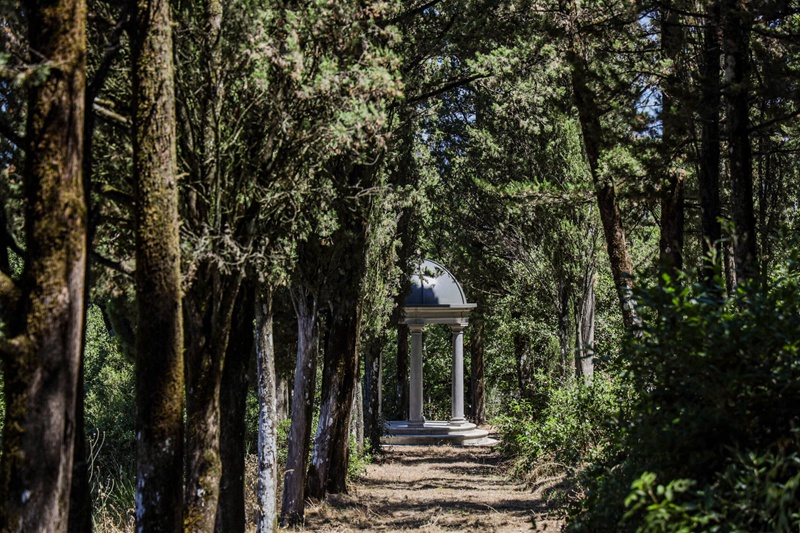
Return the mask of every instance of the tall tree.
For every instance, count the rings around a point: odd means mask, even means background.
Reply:
[[[133,151],[136,239],[136,292],[137,314],[136,355],[137,445],[136,521],[139,531],[177,530],[182,524],[182,504],[184,376],[178,200],[175,98],[171,15],[169,2],[164,0],[141,0],[137,5],[132,34],[134,120]]]
[[[244,531],[246,527],[245,474],[246,442],[246,405],[248,390],[248,367],[254,350],[255,291],[253,284],[246,280],[238,295],[224,366],[220,392],[220,410],[224,415],[221,422],[220,439],[220,451],[222,471],[220,481],[220,494],[216,520],[216,531]]]
[[[666,62],[666,72],[662,90],[661,109],[660,114],[662,130],[661,143],[662,158],[661,189],[660,243],[661,267],[667,272],[673,275],[683,268],[685,172],[681,164],[681,155],[684,147],[683,122],[679,113],[680,102],[681,78],[679,74],[682,70],[683,30],[674,6],[669,3],[663,6],[660,14],[661,42],[662,59]]]
[[[758,272],[757,238],[753,191],[752,148],[750,138],[750,101],[751,91],[750,40],[753,17],[749,3],[742,0],[722,0],[720,6],[722,47],[724,55],[724,83],[723,92],[725,103],[731,188],[731,209],[734,226],[734,245],[737,283],[757,278]]]
[[[284,479],[280,522],[283,527],[302,523],[304,517],[305,501],[305,485],[313,408],[317,361],[317,347],[318,339],[317,312],[318,300],[316,295],[305,288],[292,289],[292,299],[297,319],[298,338],[297,355],[292,404],[292,416],[289,434],[289,442]]]
[[[256,308],[256,345],[257,383],[259,403],[258,429],[257,510],[257,533],[270,533],[277,528],[277,472],[278,468],[277,453],[277,434],[278,414],[276,392],[275,350],[273,332],[272,290],[263,288],[257,295],[255,304]]]
[[[707,10],[702,30],[702,38],[700,64],[700,82],[699,115],[701,131],[698,170],[698,181],[700,192],[702,239],[702,249],[705,257],[713,256],[719,258],[722,250],[720,243],[722,236],[720,218],[722,214],[720,196],[720,116],[721,112],[720,71],[719,4],[718,0],[712,0]],[[704,259],[704,270],[707,283],[712,283],[714,269],[713,260]]]
[[[83,138],[86,73],[86,3],[82,0],[25,2],[29,49],[38,80],[29,84],[26,132],[22,144],[25,154],[23,177],[25,192],[25,267],[18,284],[7,270],[0,274],[0,307],[5,325],[0,348],[4,365],[6,414],[3,433],[3,452],[0,470],[0,529],[4,531],[43,531],[62,532],[67,531],[76,421],[76,403],[84,314],[84,287],[86,260],[86,210],[82,176]]]

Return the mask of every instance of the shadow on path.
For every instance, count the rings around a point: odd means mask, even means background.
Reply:
[[[560,530],[560,522],[549,517],[547,502],[509,480],[500,454],[489,448],[461,448],[451,447],[391,446],[380,464],[369,465],[365,475],[351,487],[348,495],[331,495],[327,501],[311,505],[307,510],[305,531],[345,532],[350,531],[473,531],[502,532],[533,531],[554,532]]]

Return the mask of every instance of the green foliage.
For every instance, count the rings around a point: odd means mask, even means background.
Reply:
[[[591,461],[602,455],[610,437],[610,426],[608,422],[620,408],[624,397],[618,384],[610,377],[600,374],[590,383],[572,383],[564,385],[551,381],[545,389],[545,396],[540,403],[534,404],[529,401],[511,401],[508,411],[496,420],[502,439],[505,452],[517,458],[517,472],[528,472],[541,461],[552,461],[565,466],[569,469],[579,466],[586,461]]]
[[[588,496],[573,523],[574,529],[615,530],[624,514],[622,503],[626,498],[631,507],[623,527],[632,530],[692,531],[691,527],[720,524],[719,531],[772,530],[792,522],[800,509],[800,499],[796,493],[797,458],[786,449],[797,442],[797,429],[800,425],[800,357],[800,320],[800,275],[793,261],[765,288],[754,285],[741,286],[729,297],[720,286],[708,287],[683,276],[677,280],[664,279],[662,286],[642,292],[639,297],[646,324],[629,339],[622,355],[611,363],[631,397],[621,404],[616,433],[603,457],[586,473]],[[674,480],[659,488],[654,479]],[[651,523],[664,529],[649,529]],[[691,486],[704,488],[693,493]]]
[[[634,481],[631,492],[624,503],[629,509],[623,519],[640,524],[638,531],[680,532],[699,531],[730,531],[734,532],[767,531],[786,533],[797,531],[800,525],[800,455],[783,449],[776,453],[768,452],[764,454],[748,453],[737,454],[723,471],[717,475],[713,483],[702,490],[695,490],[697,483],[690,479],[679,479],[671,481],[665,486],[656,483],[656,474],[647,471]]]
[[[349,455],[348,470],[347,476],[348,480],[354,481],[361,477],[365,472],[366,468],[372,461],[372,456],[367,451],[366,447],[362,450],[359,449],[355,436],[351,434]]]
[[[132,363],[124,357],[117,338],[112,336],[106,327],[100,309],[94,305],[89,308],[87,315],[85,362],[85,410],[87,434],[99,447],[94,459],[94,467],[105,474],[112,473],[117,476],[121,471],[132,472],[135,459],[135,380]]]

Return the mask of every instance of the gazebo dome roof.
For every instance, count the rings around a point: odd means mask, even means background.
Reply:
[[[410,279],[412,288],[410,294],[405,301],[405,307],[440,306],[475,306],[472,304],[468,304],[461,285],[449,271],[437,262],[429,260],[423,260],[415,269]]]

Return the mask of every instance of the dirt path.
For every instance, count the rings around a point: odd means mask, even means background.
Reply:
[[[501,465],[501,456],[490,448],[482,447],[461,448],[453,447],[396,446],[388,449],[382,463],[370,465],[364,477],[352,487],[349,495],[331,496],[326,502],[306,508],[306,531],[333,532],[364,531],[404,531],[409,530],[429,532],[452,531],[508,532],[530,531],[555,532],[560,530],[560,522],[547,516],[547,506],[540,496],[508,481]]]

